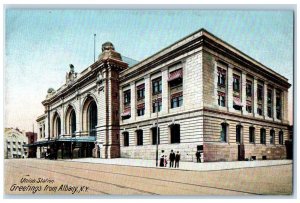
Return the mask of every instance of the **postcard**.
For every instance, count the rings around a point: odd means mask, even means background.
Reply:
[[[20,195],[27,195],[33,198],[38,195],[64,195],[68,196],[97,195],[105,198],[112,195],[153,197],[157,195],[164,196],[235,196],[280,195],[293,196],[293,129],[294,9],[249,10],[225,9],[139,9],[23,8],[5,7],[4,97],[4,194],[11,198],[16,198]]]

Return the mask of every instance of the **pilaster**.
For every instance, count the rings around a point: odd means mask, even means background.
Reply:
[[[242,75],[241,81],[242,95],[242,106],[243,104],[242,108],[242,111],[243,115],[247,115],[249,113],[246,110],[246,74],[243,70]]]
[[[152,106],[151,99],[150,94],[151,96],[151,84],[150,75],[148,75],[144,77],[145,83],[145,117],[148,118],[150,117],[151,113],[152,109],[151,111]]]
[[[268,117],[267,112],[267,105],[268,107],[267,102],[267,95],[268,83],[266,82],[264,82],[263,89],[263,96],[264,96],[263,98],[264,102],[263,107],[264,109],[263,114],[265,119],[269,118]]]
[[[228,73],[227,86],[228,90],[227,93],[228,91],[227,98],[227,107],[229,112],[234,112],[233,105],[233,67],[230,63],[228,66]]]
[[[167,114],[169,110],[169,104],[168,87],[168,70],[169,69],[165,68],[163,69],[162,70],[162,114]]]
[[[131,121],[135,121],[136,119],[136,91],[135,82],[131,82],[130,84],[131,103]]]
[[[254,117],[257,117],[258,114],[257,111],[258,104],[256,103],[258,102],[257,95],[258,90],[257,87],[257,77],[254,77],[253,82],[253,113]]]

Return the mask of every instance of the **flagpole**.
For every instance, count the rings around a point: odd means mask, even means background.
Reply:
[[[96,38],[96,34],[94,34],[94,63],[95,61],[95,48]]]

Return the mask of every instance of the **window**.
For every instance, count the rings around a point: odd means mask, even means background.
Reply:
[[[160,97],[158,100],[153,100],[152,106],[153,112],[152,110],[153,113],[158,112],[160,112],[162,108],[162,101]]]
[[[283,130],[279,131],[279,144],[282,145],[283,145],[284,141],[283,143],[283,131],[281,131]]]
[[[276,117],[277,119],[281,119],[281,93],[277,91],[276,94]]]
[[[258,104],[257,110],[257,114],[260,115],[262,115],[262,104]]]
[[[266,144],[266,130],[262,128],[260,131],[260,143],[262,144]]]
[[[127,132],[123,132],[124,142],[124,146],[129,146],[129,133]]]
[[[223,68],[218,67],[218,86],[225,87],[226,83],[226,70],[222,69]]]
[[[145,85],[143,84],[138,86],[137,87],[137,100],[140,100],[145,98]]]
[[[241,138],[242,130],[242,126],[241,125],[237,125],[236,128],[236,143],[241,143]]]
[[[220,134],[221,138],[221,142],[227,142],[227,128],[228,124],[226,123],[222,123],[221,126],[221,136]]]
[[[130,104],[131,99],[131,95],[130,90],[128,90],[124,92],[124,105],[126,105]]]
[[[225,93],[221,92],[218,92],[218,105],[221,106],[225,107],[225,103],[226,105],[225,100]]]
[[[144,115],[145,113],[145,104],[143,103],[138,105],[137,106],[137,115],[140,116]]]
[[[136,131],[137,141],[137,145],[139,146],[143,145],[143,130],[138,130]]]
[[[151,129],[152,133],[152,144],[155,145],[156,145],[156,140],[158,139],[158,144],[160,144],[160,128],[158,128],[158,137],[157,136],[157,128],[155,127],[154,127]]]
[[[236,75],[233,75],[233,91],[238,92],[240,91],[240,77]]]
[[[178,93],[171,95],[171,108],[174,108],[182,106],[183,100],[182,92]]]
[[[272,107],[268,106],[267,109],[267,113],[268,117],[270,117],[271,119],[272,115]]]
[[[252,97],[252,83],[249,81],[247,81],[246,86],[246,96],[248,97]]]
[[[260,101],[264,100],[263,99],[263,86],[262,85],[258,85],[257,88],[257,99]]]
[[[142,109],[137,109],[137,115],[139,116],[143,116],[145,112],[145,108],[140,108]]]
[[[267,91],[267,116],[271,118],[272,116],[273,118],[272,113],[273,115],[272,108],[273,108],[272,103],[273,102],[272,99],[272,91],[273,90],[269,89]]]
[[[170,126],[171,139],[171,143],[180,143],[180,126],[179,124],[175,124]]]
[[[161,77],[158,78],[152,81],[152,93],[153,95],[160,94],[162,91],[162,82]]]
[[[248,101],[247,100],[246,106],[246,110],[248,113],[252,113],[252,103]]]
[[[275,132],[272,128],[272,130],[270,130],[270,144],[275,144]]]
[[[253,127],[249,127],[249,143],[255,143],[255,128]]]

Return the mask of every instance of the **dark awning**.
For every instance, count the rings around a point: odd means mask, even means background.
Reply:
[[[22,145],[25,147],[40,146],[46,146],[50,144],[52,144],[56,141],[54,140],[42,140],[44,141],[39,141],[29,144]]]
[[[73,137],[68,136],[64,137],[59,137],[59,139],[55,141],[60,142],[95,142],[96,140],[96,136],[87,136]]]

